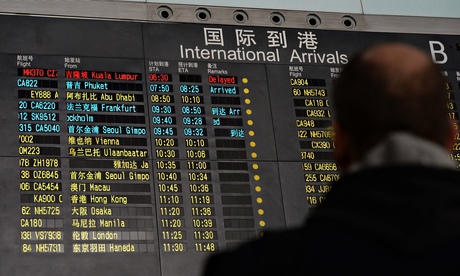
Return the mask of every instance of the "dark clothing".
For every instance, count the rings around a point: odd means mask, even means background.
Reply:
[[[413,165],[400,165],[365,169],[352,173],[343,175],[339,181],[334,184],[324,203],[318,207],[303,227],[282,232],[266,233],[262,239],[248,243],[236,250],[211,256],[203,275],[207,276],[280,275],[460,275],[460,173],[454,170]]]

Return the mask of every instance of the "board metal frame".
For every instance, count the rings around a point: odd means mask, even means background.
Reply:
[[[60,0],[38,1],[17,0],[13,1],[0,1],[0,14],[40,16],[53,17],[125,21],[146,22],[156,23],[161,22],[230,25],[268,27],[297,28],[329,30],[404,33],[437,34],[460,35],[460,18],[450,18],[411,16],[375,15],[308,11],[249,8],[207,6],[174,4],[161,4],[115,1],[64,1]]]

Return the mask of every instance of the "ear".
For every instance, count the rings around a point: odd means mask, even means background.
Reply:
[[[338,122],[334,121],[332,126],[333,132],[332,138],[335,148],[334,154],[336,163],[342,171],[346,171],[352,162],[352,155],[349,137],[343,129]]]
[[[455,121],[451,120],[449,126],[449,130],[445,145],[445,147],[450,153],[452,150],[452,148],[456,140],[457,132],[459,128],[459,123]]]

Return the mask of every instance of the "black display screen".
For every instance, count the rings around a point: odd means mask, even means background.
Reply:
[[[0,16],[2,39],[0,46],[0,124],[1,128],[0,165],[3,174],[0,184],[0,274],[45,276],[70,275],[131,275],[192,276],[200,274],[204,260],[214,252],[232,248],[269,230],[290,228],[302,223],[313,209],[324,201],[333,181],[341,177],[334,160],[331,124],[334,117],[330,100],[332,83],[353,54],[363,46],[383,41],[404,41],[425,49],[441,67],[446,79],[447,115],[458,124],[460,66],[459,36],[359,32],[216,25],[123,22],[10,16]],[[458,133],[451,158],[460,164],[460,138]]]

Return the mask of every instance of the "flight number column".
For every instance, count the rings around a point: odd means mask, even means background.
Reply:
[[[63,210],[64,203],[62,182],[60,140],[61,127],[59,113],[59,97],[57,76],[57,69],[34,67],[35,63],[40,63],[41,57],[29,55],[17,55],[17,64],[22,66],[17,69],[18,118],[19,122],[18,127],[20,180],[19,186],[20,194],[20,207],[21,217],[19,222],[20,230],[20,237],[22,244],[22,253],[64,253]]]
[[[298,77],[291,77],[290,81],[296,118],[295,121],[301,151],[300,156],[302,163],[302,170],[304,174],[305,188],[307,204],[312,208],[322,203],[326,195],[331,189],[330,182],[335,181],[339,179],[337,164],[333,160],[333,156],[334,144],[332,140],[332,118],[330,108],[329,97],[325,79]],[[303,67],[293,65],[290,69],[290,75],[301,75],[303,72]],[[339,68],[330,68],[335,72]]]

